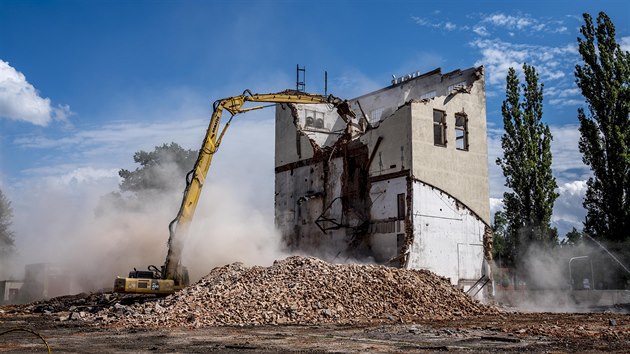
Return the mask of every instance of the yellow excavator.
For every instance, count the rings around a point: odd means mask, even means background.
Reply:
[[[272,105],[244,107],[247,102],[253,102],[277,104],[328,104],[333,106],[344,121],[348,123],[356,116],[346,101],[331,95],[326,96],[290,90],[276,93],[264,94],[252,94],[249,90],[245,90],[242,95],[221,99],[214,102],[213,107],[213,113],[197,159],[193,168],[186,176],[186,186],[179,212],[176,217],[169,225],[168,251],[165,263],[160,269],[153,265],[149,266],[147,271],[139,271],[135,269],[129,273],[128,277],[116,277],[114,284],[114,291],[121,293],[168,295],[188,285],[189,281],[187,269],[181,265],[181,254],[183,241],[194,215],[201,191],[214,155],[218,149],[224,135],[232,120],[235,115],[271,106]],[[232,115],[219,133],[220,122],[224,110],[228,111]]]

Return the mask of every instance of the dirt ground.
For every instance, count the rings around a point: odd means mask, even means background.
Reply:
[[[196,329],[127,329],[112,327],[104,327],[80,320],[61,321],[54,314],[32,313],[21,313],[6,307],[0,311],[0,333],[13,328],[26,328],[42,335],[50,346],[53,353],[83,353],[88,352],[129,353],[162,353],[166,352],[203,353],[209,352],[226,353],[330,352],[339,353],[396,353],[445,351],[494,353],[499,352],[543,352],[547,353],[580,352],[594,353],[603,352],[630,352],[630,315],[609,311],[602,313],[572,314],[544,313],[503,313],[498,316],[481,316],[463,319],[453,319],[410,324],[394,322],[361,326],[291,326],[215,327]],[[41,339],[32,333],[21,331],[15,331],[0,336],[0,353],[46,353],[46,348]]]

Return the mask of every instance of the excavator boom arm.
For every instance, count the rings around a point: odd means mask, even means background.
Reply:
[[[292,90],[268,94],[252,94],[248,89],[241,95],[218,100],[214,103],[212,116],[197,159],[193,168],[186,177],[186,187],[181,205],[177,216],[169,225],[168,253],[162,274],[163,279],[171,279],[175,281],[175,286],[181,285],[183,277],[181,270],[181,263],[182,239],[186,233],[194,215],[201,191],[214,155],[220,144],[221,140],[231,121],[232,117],[238,114],[266,107],[260,106],[244,108],[245,103],[250,102],[284,103],[319,104],[330,104],[337,108],[338,113],[346,123],[356,117],[350,108],[348,102],[331,95],[327,96],[317,95]],[[228,111],[232,116],[221,132],[219,130],[222,115],[224,110]]]

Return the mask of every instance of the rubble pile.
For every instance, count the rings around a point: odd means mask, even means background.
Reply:
[[[99,292],[97,293],[81,293],[74,295],[67,295],[39,301],[28,304],[21,304],[7,305],[0,307],[0,315],[5,313],[10,314],[41,314],[54,317],[56,321],[79,320],[94,320],[95,316],[91,316],[91,314],[100,313],[118,310],[120,312],[127,309],[127,305],[138,303],[144,303],[157,300],[157,297],[137,294],[130,294],[108,293]]]
[[[447,279],[427,271],[409,270],[373,265],[334,265],[315,258],[294,256],[281,261],[277,261],[270,267],[244,267],[240,262],[213,269],[208,275],[195,284],[172,295],[154,302],[107,309],[92,315],[97,322],[123,326],[166,327],[186,326],[195,327],[226,325],[297,324],[351,324],[389,322],[409,322],[421,320],[459,318],[483,314],[497,313],[496,309],[480,304],[453,287]]]

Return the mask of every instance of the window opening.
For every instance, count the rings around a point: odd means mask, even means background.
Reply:
[[[446,115],[444,111],[434,110],[433,113],[434,145],[439,146],[446,146],[447,141],[446,140],[446,124],[445,117]]]
[[[324,114],[323,112],[320,112],[312,110],[305,110],[306,119],[305,120],[305,127],[320,129],[325,129]]]
[[[397,195],[398,216],[398,220],[404,220],[405,216],[405,194],[403,193]]]
[[[467,151],[469,146],[468,141],[467,115],[463,113],[455,113],[455,124],[456,146],[457,150],[463,150]]]

